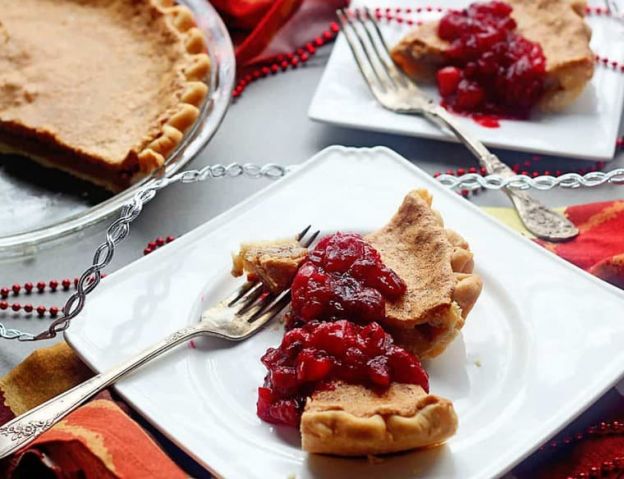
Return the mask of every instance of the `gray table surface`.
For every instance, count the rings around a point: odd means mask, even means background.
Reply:
[[[459,145],[405,137],[352,130],[314,122],[307,117],[307,110],[324,68],[330,47],[325,47],[305,67],[256,82],[249,87],[239,101],[232,105],[219,131],[201,155],[193,161],[192,168],[215,163],[245,162],[291,164],[300,163],[329,145],[341,145],[367,147],[383,145],[393,149],[430,173],[460,166],[468,167],[475,165],[468,152]],[[120,246],[113,262],[106,272],[111,272],[139,258],[147,242],[158,236],[174,235],[179,236],[226,210],[268,184],[270,180],[258,180],[237,178],[216,180],[194,185],[175,185],[160,193],[131,227],[131,234]],[[71,239],[41,252],[35,257],[0,261],[0,282],[2,286],[20,282],[77,277],[90,263],[95,247],[103,240],[106,223],[90,229],[84,237]],[[561,190],[537,194],[547,205],[556,206],[623,198],[623,187],[607,186],[591,190]],[[0,374],[6,373],[35,349],[55,342],[24,343],[0,340]],[[40,331],[49,320],[25,319],[3,311],[0,319],[9,326],[31,331]],[[497,192],[486,192],[473,199],[481,206],[509,206],[506,196]],[[511,162],[530,158],[530,154],[499,151],[501,159]],[[548,159],[549,168],[554,169],[559,165],[582,167],[585,162]],[[63,304],[64,292],[45,296],[41,303]],[[620,153],[618,158],[608,164],[607,169],[624,166],[624,154]]]

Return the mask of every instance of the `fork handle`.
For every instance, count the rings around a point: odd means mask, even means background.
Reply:
[[[138,368],[180,344],[203,333],[198,326],[189,326],[181,329],[155,344],[136,356],[126,361],[106,372],[101,373],[19,416],[0,427],[0,460],[30,443],[91,397],[96,394],[128,373]]]
[[[575,225],[562,215],[548,208],[525,192],[505,188],[505,192],[514,204],[520,218],[527,229],[537,237],[551,241],[565,241],[577,236],[579,232]],[[485,168],[488,174],[496,174],[504,178],[513,176],[516,174],[492,153],[477,139],[460,127],[454,118],[442,106],[432,103],[422,113],[431,121],[452,131],[455,135],[470,151],[478,160],[480,165]]]

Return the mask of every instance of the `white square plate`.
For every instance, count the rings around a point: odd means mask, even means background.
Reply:
[[[581,96],[569,107],[561,112],[549,114],[535,114],[530,121],[502,120],[500,128],[487,128],[479,125],[469,118],[457,116],[461,125],[489,146],[502,148],[594,160],[609,160],[613,158],[624,98],[624,74],[601,66],[596,66],[594,77]],[[312,119],[349,127],[451,141],[456,140],[424,119],[413,115],[402,115],[385,110],[377,103],[368,89],[356,65],[345,39],[340,35],[336,42],[322,78],[309,108],[309,115]],[[608,18],[591,16],[587,20],[593,30],[591,45],[593,52],[617,61],[624,61],[624,25]],[[460,8],[470,4],[470,0],[444,0],[416,3],[412,0],[354,0],[352,7],[368,6],[373,7],[413,7],[433,4],[437,6]],[[381,22],[383,33],[389,45],[393,45],[412,28],[404,24]],[[440,18],[441,14],[413,13],[408,17],[416,19]],[[439,99],[435,86],[420,85],[433,97]]]
[[[65,335],[70,343],[95,370],[104,370],[173,331],[197,320],[203,306],[223,297],[239,283],[229,276],[231,254],[242,241],[286,237],[309,223],[328,232],[337,230],[367,232],[387,223],[409,189],[428,187],[448,226],[464,234],[474,251],[478,273],[483,277],[485,288],[461,335],[442,356],[425,364],[430,374],[432,392],[452,399],[459,416],[459,432],[445,447],[393,456],[376,465],[360,460],[308,455],[300,449],[297,430],[265,424],[255,415],[256,391],[266,373],[259,356],[280,342],[283,329],[276,323],[245,343],[233,344],[206,339],[181,348],[117,384],[119,392],[144,416],[202,464],[219,475],[229,478],[342,478],[355,477],[404,478],[422,475],[439,478],[491,478],[509,469],[599,397],[624,371],[623,293],[572,266],[485,215],[481,211],[390,150],[332,147],[323,151],[288,176],[229,211],[152,254],[107,277],[88,299],[86,309]]]

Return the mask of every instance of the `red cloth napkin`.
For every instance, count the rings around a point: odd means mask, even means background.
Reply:
[[[565,212],[566,216],[578,227],[581,233],[575,240],[564,243],[551,243],[543,241],[537,241],[553,252],[583,269],[619,287],[624,289],[624,200],[598,203],[568,207]]]
[[[279,54],[285,54],[310,41],[325,29],[335,18],[336,9],[347,6],[349,0],[213,0],[213,4],[224,18],[234,42],[239,77],[243,75],[253,66],[257,66],[268,62]]]

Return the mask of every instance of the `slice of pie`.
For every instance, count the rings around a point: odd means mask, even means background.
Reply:
[[[258,389],[257,413],[260,418],[268,422],[300,427],[303,447],[307,452],[349,455],[385,454],[441,444],[457,430],[457,418],[451,402],[428,393],[429,387],[428,377],[417,357],[394,344],[391,337],[375,322],[362,326],[346,320],[339,320],[332,322],[311,322],[287,331],[278,348],[270,348],[261,359],[268,371],[263,386]]]
[[[365,238],[381,255],[382,261],[406,282],[407,292],[395,301],[386,301],[386,311],[382,324],[398,343],[422,357],[426,358],[439,355],[456,336],[463,326],[466,317],[479,297],[482,287],[480,276],[473,274],[473,256],[466,241],[456,232],[444,228],[442,216],[431,208],[432,198],[427,190],[415,190],[408,194],[396,214],[386,226]]]
[[[307,402],[301,418],[302,449],[312,453],[324,453],[351,456],[382,454],[438,445],[444,442],[457,431],[457,417],[451,402],[445,399],[427,393],[418,385],[393,383],[382,395],[360,385],[340,383],[333,389],[320,391],[313,394]]]
[[[487,59],[482,55],[478,61],[471,57],[472,53],[466,48],[462,51],[446,39],[441,38],[441,34],[449,36],[449,24],[441,31],[441,21],[425,22],[405,36],[392,50],[392,59],[415,81],[431,81],[442,68],[448,65],[461,65],[463,76],[452,70],[441,80],[438,75],[438,85],[443,98],[448,98],[445,91],[454,92],[461,80],[474,75],[475,67],[464,68],[472,60],[487,78],[481,82],[494,89],[496,82],[488,82],[501,75],[500,84],[504,83],[503,75],[514,80],[504,88],[516,100],[522,95],[529,97],[535,94],[538,108],[548,111],[557,111],[566,107],[578,97],[593,75],[594,59],[590,47],[591,31],[583,18],[585,7],[585,0],[504,0],[512,8],[510,16],[515,22],[515,30],[508,23],[500,30],[515,31],[505,56],[516,55],[523,58],[517,64],[501,73],[496,73],[503,60],[498,60],[489,65]],[[494,20],[490,18],[480,34],[467,39],[467,45],[473,45],[488,41],[488,34],[502,24],[504,14]],[[478,101],[478,94],[468,89],[467,93],[460,103],[467,110],[471,110],[471,103]],[[528,75],[526,66],[533,58],[536,63],[536,71],[544,68],[543,79],[536,73]],[[471,21],[478,22],[486,16],[480,13],[474,15]],[[473,4],[472,8],[494,5],[494,10],[498,1],[488,4]],[[457,16],[450,24],[457,25]],[[486,54],[492,58],[494,49]],[[536,51],[540,46],[543,54]],[[465,11],[456,15],[466,15]],[[524,81],[527,85],[519,86]]]
[[[211,66],[203,36],[196,26],[190,10],[169,0],[5,0],[0,11],[0,152],[23,155],[47,166],[60,169],[114,191],[119,191],[161,166],[195,121],[208,90],[206,80]]]
[[[350,233],[337,233],[324,237],[307,253],[292,240],[244,244],[233,258],[233,274],[239,275],[245,272],[262,281],[273,291],[290,288],[292,299],[284,336],[279,347],[268,349],[261,360],[268,370],[264,383],[258,390],[257,415],[267,422],[300,427],[303,448],[308,452],[353,456],[391,453],[442,444],[457,430],[457,418],[451,401],[429,393],[429,379],[416,353],[427,356],[440,354],[457,334],[481,290],[481,279],[472,273],[474,262],[467,243],[457,233],[444,229],[441,215],[431,208],[432,198],[425,189],[410,192],[388,225],[365,237]]]

